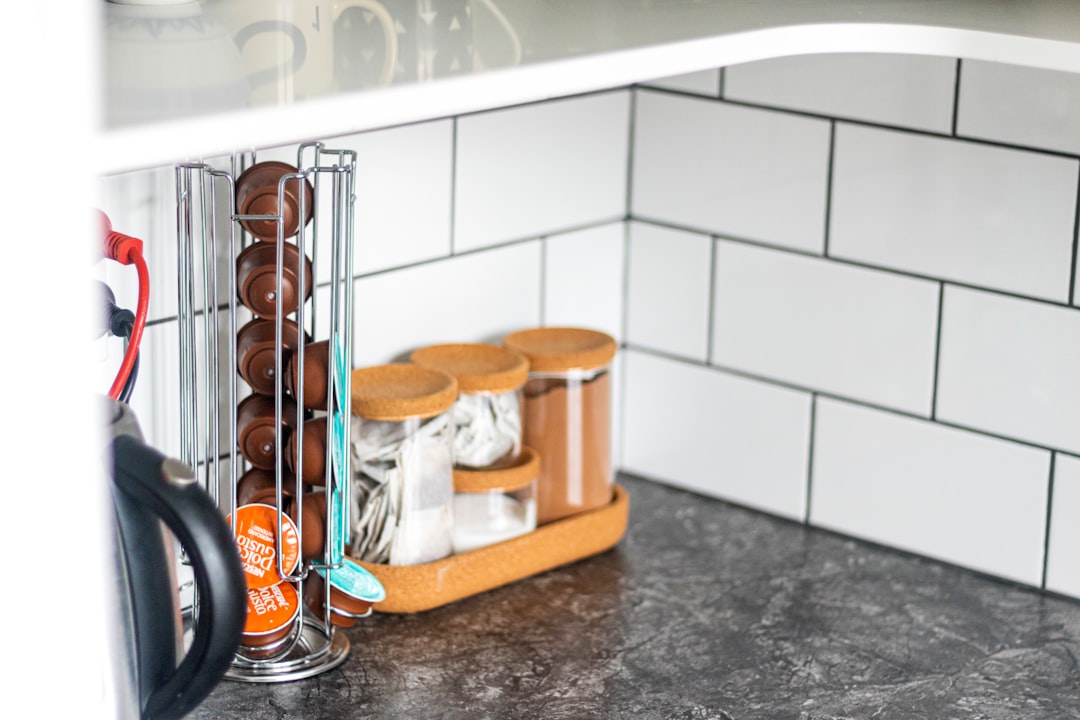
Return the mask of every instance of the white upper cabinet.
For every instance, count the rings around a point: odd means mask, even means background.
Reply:
[[[173,3],[162,0],[134,0],[148,4],[102,2],[104,75],[99,138],[94,154],[96,170],[108,172],[192,159],[255,147],[322,138],[586,92],[766,58],[832,52],[885,52],[970,58],[1080,73],[1080,3],[965,0],[930,3],[842,0],[820,3],[779,3],[768,0],[659,0],[630,4],[616,0],[440,0],[434,3],[397,0],[207,0]]]

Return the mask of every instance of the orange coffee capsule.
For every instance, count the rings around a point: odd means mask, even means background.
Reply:
[[[270,505],[256,503],[239,507],[236,512],[235,539],[246,576],[248,589],[264,588],[284,581],[277,569],[277,544],[278,510]],[[300,544],[296,525],[284,511],[281,515],[282,531],[281,545],[282,567],[286,573],[292,575],[300,561]],[[231,514],[225,522],[231,522]]]

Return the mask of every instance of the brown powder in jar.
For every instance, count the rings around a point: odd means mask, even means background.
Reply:
[[[609,371],[601,370],[592,380],[550,378],[530,378],[525,387],[524,444],[536,450],[540,457],[540,472],[537,485],[537,525],[608,504],[612,500],[611,447],[611,404]]]

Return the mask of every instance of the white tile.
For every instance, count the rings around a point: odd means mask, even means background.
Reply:
[[[619,340],[622,336],[625,223],[619,222],[608,225],[549,237],[544,240],[544,293],[543,324],[551,326],[563,325],[593,328],[607,333]]]
[[[1035,302],[948,286],[945,291],[937,399],[937,418],[1002,435],[1073,452],[1080,451],[1080,318],[1078,311]]]
[[[804,519],[809,437],[810,395],[726,374],[719,371],[628,350],[625,354],[627,381],[624,413],[623,470],[793,519]]]
[[[956,60],[952,58],[912,55],[854,53],[842,54],[801,55],[730,66],[725,69],[724,98],[835,116],[940,132],[951,131],[954,96]]]
[[[1046,575],[1046,589],[1080,598],[1080,458],[1059,454],[1055,458],[1054,478]]]
[[[720,85],[720,70],[717,68],[662,78],[646,82],[645,85],[714,97],[718,96]]]
[[[1080,74],[981,61],[965,60],[962,64],[957,132],[962,135],[1076,154],[1080,154]]]
[[[452,179],[452,122],[447,120],[373,132],[342,139],[341,143],[357,151],[354,266],[357,273],[365,273],[425,260],[450,254]]]
[[[636,106],[633,175],[632,214],[636,217],[661,220],[719,234],[725,234],[819,253],[823,246],[829,135],[829,122],[769,111],[736,107],[709,100],[639,90]]]
[[[451,248],[451,230],[453,123],[448,119],[326,139],[325,150],[350,150],[356,153],[353,265],[355,273],[364,274],[449,255]],[[329,173],[319,173],[323,180],[317,196],[317,206],[328,232],[332,209],[332,179]],[[273,160],[297,164],[296,144],[260,149],[257,156],[259,161]],[[326,281],[331,277],[328,255],[319,250],[319,279]],[[328,153],[319,160],[329,166],[338,160]],[[315,163],[315,153],[309,150],[304,155],[304,163]]]
[[[454,250],[461,251],[543,234],[623,216],[626,211],[626,182],[630,100],[627,90],[466,116],[458,119],[457,138]]]
[[[1028,584],[1039,585],[1041,578],[1050,453],[917,419],[912,419],[819,397],[816,407],[810,517],[812,524]]]
[[[778,251],[719,240],[717,248],[713,348],[713,363],[854,399],[926,415],[930,413],[939,287],[934,283]]]
[[[842,124],[837,127],[829,247],[830,255],[1041,298],[1067,300],[1075,213],[1078,164],[1074,160],[954,140]]]
[[[632,223],[630,227],[630,254],[627,303],[627,341],[635,345],[701,361],[707,360],[712,239],[708,236],[673,230],[641,223]]]
[[[532,241],[461,256],[365,278],[356,282],[354,326],[354,364],[358,367],[405,360],[414,349],[429,344],[449,342],[499,342],[506,333],[540,324],[540,241]]]

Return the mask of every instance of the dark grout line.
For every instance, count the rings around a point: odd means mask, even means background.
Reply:
[[[548,238],[601,227],[627,221],[627,217],[620,215],[565,228],[561,228],[541,235],[529,236],[491,245],[465,250],[452,255],[445,255],[364,273],[354,273],[350,278],[353,282],[399,271],[403,271],[469,256],[544,240]],[[147,327],[179,321],[179,314],[168,316],[146,321]],[[330,287],[333,282],[328,280],[314,284],[312,291],[316,292]],[[219,313],[228,310],[228,302],[217,305]],[[197,318],[205,313],[204,309],[194,311]],[[242,306],[238,304],[238,310],[243,310]]]
[[[1041,589],[1046,590],[1047,578],[1048,561],[1050,546],[1050,538],[1052,515],[1054,483],[1055,485],[1056,462],[1057,452],[1051,454],[1048,481],[1046,515],[1044,537],[1043,557],[1041,577]]]
[[[867,409],[878,411],[899,417],[920,421],[970,433],[975,435],[1041,451],[1079,454],[1063,448],[1058,448],[999,434],[993,432],[940,419],[933,419],[921,414],[883,405],[819,388],[807,386],[717,363],[707,364],[702,361],[628,342],[624,349],[682,364],[716,371],[729,375],[819,397],[842,402]]]
[[[830,122],[827,168],[826,183],[825,212],[823,234],[823,249],[822,254],[828,258],[829,250],[834,177],[834,166],[836,146],[836,120]]]
[[[939,284],[937,321],[935,343],[935,349],[932,384],[931,409],[930,420],[936,420],[938,394],[942,333],[943,325],[943,317],[944,295],[945,283]]]
[[[718,91],[717,95],[718,99],[724,99],[725,91],[726,70],[724,67],[720,67],[718,70],[719,79],[718,77]]]
[[[1080,246],[1080,176],[1078,176],[1077,186],[1076,213],[1074,221],[1073,242],[1072,247],[1071,258],[1069,292],[1068,298],[1071,303],[1075,303],[1077,299],[1076,294],[1078,250],[1078,246]]]
[[[897,125],[838,115],[830,115],[809,111],[775,106],[743,100],[736,100],[728,98],[713,98],[677,89],[650,86],[640,88],[645,92],[680,96],[701,101],[759,110],[824,121],[832,121],[849,125],[884,130],[924,137],[951,140],[972,144],[1070,159],[1080,159],[1080,154],[1038,147],[962,135],[954,135],[951,131],[936,131]]]
[[[716,231],[642,216],[634,216],[631,221],[699,235],[709,235],[721,240],[815,259],[842,265],[876,271],[904,277],[938,283],[944,282],[951,286],[967,289],[1070,310],[1080,310],[1067,301],[1051,300],[986,286],[982,286],[951,279],[933,276],[831,255],[827,257],[817,253],[751,238],[716,233]]]
[[[957,132],[961,86],[962,60],[958,58],[955,65],[954,95],[953,100],[951,127],[951,135],[957,138]]]
[[[813,482],[814,453],[816,438],[817,393],[812,393],[810,400],[810,412],[808,434],[808,449],[804,524],[811,525],[811,517]]]

